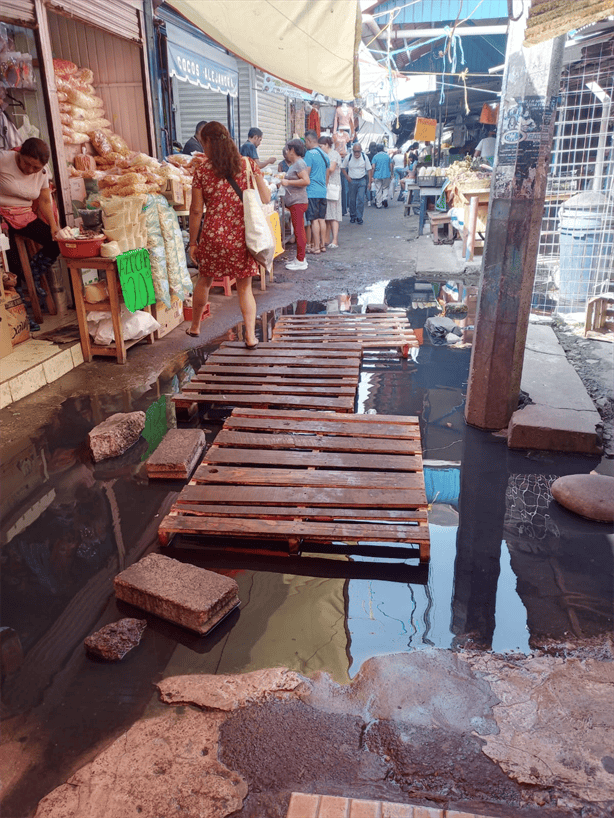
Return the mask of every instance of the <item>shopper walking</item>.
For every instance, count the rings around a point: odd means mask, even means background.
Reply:
[[[401,150],[396,150],[392,158],[393,168],[393,187],[391,194],[393,197],[398,185],[400,190],[400,180],[405,177],[407,170],[405,156]]]
[[[251,158],[255,161],[260,169],[276,162],[276,157],[270,157],[266,160],[259,160],[257,149],[261,144],[263,137],[263,132],[259,128],[251,127],[248,133],[248,140],[240,147],[240,155]]]
[[[199,336],[202,314],[208,300],[210,288],[216,276],[230,275],[235,278],[240,307],[245,325],[245,346],[253,350],[258,344],[255,333],[256,305],[252,290],[252,277],[259,274],[259,266],[246,247],[242,194],[249,186],[247,164],[251,169],[262,203],[270,202],[270,191],[255,160],[248,158],[242,159],[228,130],[219,122],[211,121],[201,130],[200,136],[205,156],[194,172],[189,220],[190,243],[188,250],[199,271],[199,277],[193,294],[193,319],[187,334],[195,337]]]
[[[305,258],[306,246],[306,234],[304,221],[308,206],[307,188],[309,184],[309,173],[304,158],[306,151],[304,143],[299,139],[289,141],[284,150],[284,155],[290,165],[285,176],[280,183],[285,189],[284,199],[285,207],[289,209],[296,240],[296,259],[285,265],[286,269],[293,270],[302,270],[308,268],[308,263]]]
[[[383,144],[377,145],[377,152],[372,161],[373,171],[373,175],[375,186],[375,200],[377,208],[388,207],[388,198],[392,172],[392,163],[390,157],[385,150]]]
[[[363,151],[359,143],[353,143],[351,152],[342,163],[342,172],[346,177],[349,187],[349,203],[350,223],[356,223],[362,226],[367,186],[371,186],[373,173],[371,163]]]
[[[318,141],[321,148],[327,153],[330,163],[327,185],[326,230],[325,243],[328,249],[338,249],[338,243],[339,225],[342,219],[341,188],[341,158],[333,146],[333,139],[328,136],[321,136]]]
[[[305,135],[305,144],[307,149],[305,160],[308,169],[310,182],[307,188],[308,206],[306,217],[307,225],[307,253],[319,255],[325,247],[326,188],[328,171],[330,164],[329,158],[318,144],[318,136],[315,130],[306,130]]]

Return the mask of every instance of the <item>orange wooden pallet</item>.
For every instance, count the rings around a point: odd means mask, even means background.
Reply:
[[[216,405],[281,408],[303,408],[353,413],[361,359],[361,348],[355,343],[345,343],[339,348],[297,348],[291,343],[283,344],[261,343],[256,350],[247,350],[241,342],[225,342],[206,361],[189,383],[183,387],[183,391],[173,396],[174,403],[183,406],[196,402]]]
[[[166,545],[174,534],[281,540],[288,543],[290,553],[299,553],[301,543],[322,543],[346,551],[348,543],[370,547],[374,551],[396,544],[425,563],[429,558],[430,548],[419,426],[416,417],[343,414],[319,411],[269,410],[235,408],[188,485],[182,491],[158,530],[161,543]]]
[[[341,342],[353,342],[359,345],[361,349],[373,349],[400,348],[403,355],[407,355],[410,348],[418,346],[418,341],[410,325],[404,310],[381,313],[323,315],[304,315],[282,316],[276,321],[272,338],[274,342],[295,343],[306,342],[310,348]]]

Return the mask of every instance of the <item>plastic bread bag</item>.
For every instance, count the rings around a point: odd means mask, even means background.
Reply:
[[[73,62],[63,59],[53,59],[53,70],[56,75],[73,75],[79,70],[77,65]]]
[[[111,143],[113,151],[121,154],[126,156],[130,153],[130,149],[124,139],[120,135],[113,133],[109,135],[109,140]]]
[[[113,241],[105,243],[101,245],[100,251],[101,257],[106,258],[113,258],[120,254],[121,251],[118,243]]]
[[[148,195],[143,210],[145,218],[147,237],[147,247],[149,255],[154,289],[156,300],[161,302],[169,309],[171,305],[170,291],[168,279],[165,246],[161,230],[157,206],[158,195]]]
[[[132,313],[122,304],[120,314],[123,336],[125,341],[132,340],[139,340],[162,327],[150,313],[140,310]],[[93,337],[93,342],[98,345],[105,346],[112,345],[115,341],[111,312],[88,313],[88,331]],[[95,315],[97,320],[91,320],[90,317]]]
[[[175,295],[182,301],[192,292],[192,284],[186,261],[185,249],[176,213],[167,200],[162,195],[157,195],[156,198],[161,229],[166,253],[168,281],[171,293]]]
[[[64,126],[62,130],[63,134],[63,142],[66,144],[70,144],[75,145],[84,144],[90,141],[88,135],[75,132],[71,129],[66,129]]]
[[[94,94],[85,93],[72,87],[69,81],[68,84],[68,89],[63,87],[60,90],[66,91],[69,101],[73,104],[83,108],[104,108],[104,104],[102,99]]]
[[[92,144],[99,155],[104,156],[113,153],[111,143],[110,143],[107,135],[102,131],[93,129],[89,134]]]

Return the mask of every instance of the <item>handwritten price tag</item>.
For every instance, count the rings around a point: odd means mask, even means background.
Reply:
[[[148,251],[144,249],[131,250],[119,255],[116,260],[120,282],[126,306],[130,312],[134,312],[148,305],[155,303],[155,298],[150,261]]]

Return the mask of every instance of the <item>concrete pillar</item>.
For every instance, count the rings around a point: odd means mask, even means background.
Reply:
[[[522,46],[527,9],[519,22],[510,22],[497,135],[494,175],[489,206],[480,289],[465,414],[467,423],[482,429],[499,429],[505,427],[517,406],[547,178],[549,167],[564,45],[563,36],[526,49]]]

